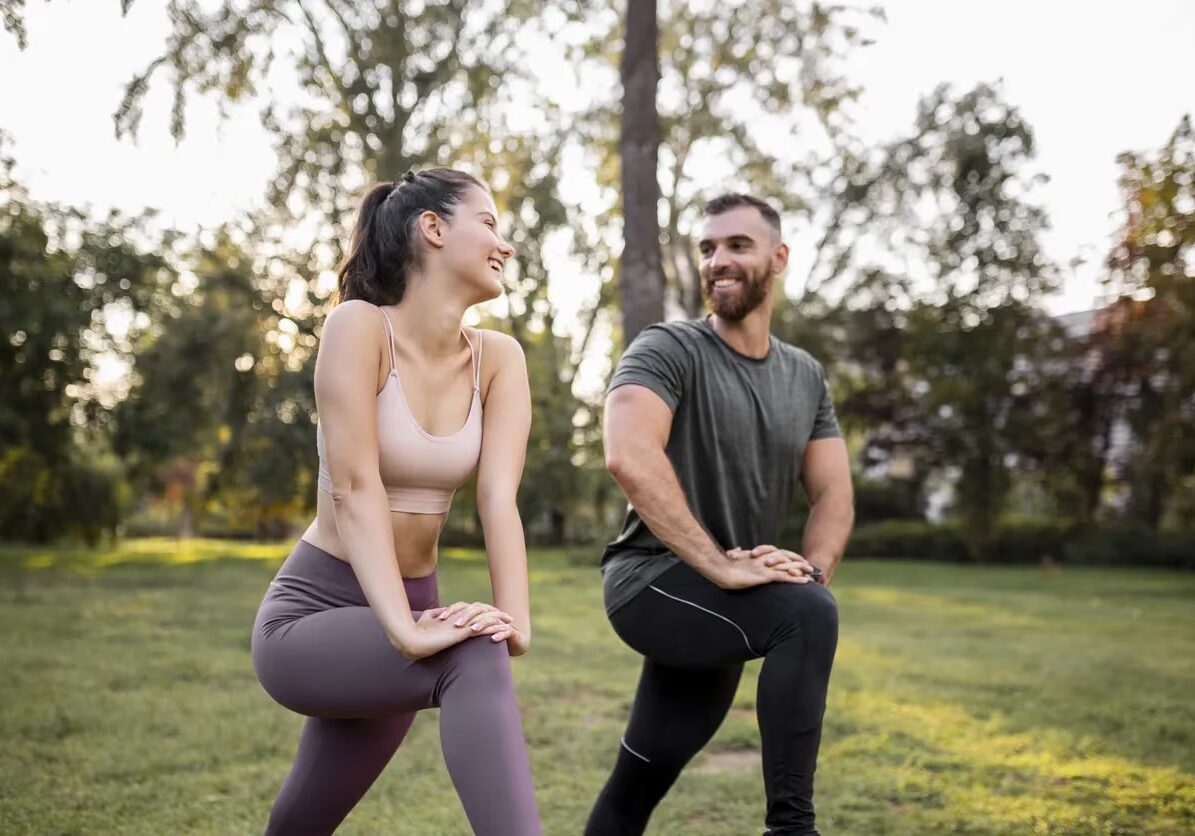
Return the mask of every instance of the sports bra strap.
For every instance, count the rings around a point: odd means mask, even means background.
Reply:
[[[479,329],[478,334],[478,344],[475,350],[472,340],[469,337],[466,329],[462,328],[462,333],[466,340],[470,348],[473,364],[473,387],[475,391],[479,391],[480,374],[481,352],[483,348],[483,334]]]
[[[478,334],[478,342],[477,359],[474,380],[474,388],[479,390],[482,353],[484,346],[484,334],[479,329]]]
[[[396,369],[396,361],[394,337],[392,325],[388,316],[382,308],[378,306],[378,310],[384,322],[388,340],[389,358],[390,362],[389,371],[393,373]]]

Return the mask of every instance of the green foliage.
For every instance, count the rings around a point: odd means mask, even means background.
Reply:
[[[923,515],[922,502],[915,483],[910,480],[887,479],[883,480],[863,478],[854,481],[854,495],[856,518],[858,525],[893,519],[921,519]]]
[[[1102,339],[1094,345],[1100,368],[1111,380],[1111,393],[1134,434],[1134,453],[1123,469],[1129,488],[1128,515],[1153,529],[1159,526],[1184,479],[1195,473],[1195,436],[1190,429],[1195,418],[1195,265],[1195,132],[1189,115],[1182,120],[1165,146],[1154,152],[1121,155],[1121,187],[1127,208],[1121,240],[1109,258],[1111,290],[1128,294],[1106,313],[1095,328]]]
[[[1098,565],[1135,565],[1195,569],[1195,535],[1189,531],[1168,532],[1155,530],[1139,523],[1120,523],[1079,530],[1071,541],[1066,544],[1063,554],[1068,561],[1088,563]]]
[[[848,544],[847,553],[849,557],[890,558],[908,559],[914,557],[918,559],[957,561],[965,560],[967,556],[966,546],[956,526],[929,523],[921,520],[891,520],[857,526]]]
[[[1073,520],[1053,518],[1002,519],[994,528],[992,544],[986,558],[989,563],[1012,564],[1150,566],[1184,569],[1195,568],[1195,538],[1189,533],[1155,531],[1141,525],[1107,524],[1095,526],[1081,524]],[[919,520],[892,520],[857,526],[846,549],[848,555],[861,557],[961,561],[970,560],[970,553],[960,523],[935,524]]]
[[[585,415],[571,385],[597,315],[597,306],[585,313],[582,339],[558,336],[542,251],[545,241],[573,223],[559,193],[560,151],[569,129],[553,108],[544,103],[542,124],[513,128],[510,107],[543,104],[525,70],[524,44],[545,26],[561,26],[580,12],[563,3],[546,20],[539,5],[519,0],[482,5],[459,2],[417,4],[274,1],[225,2],[215,5],[180,0],[171,5],[173,30],[162,54],[131,82],[117,116],[118,132],[136,132],[144,96],[157,73],[172,69],[176,106],[172,130],[180,137],[186,96],[209,95],[226,107],[265,95],[265,125],[277,138],[281,165],[267,195],[273,214],[288,225],[301,216],[322,241],[308,253],[290,253],[275,239],[277,227],[264,220],[256,225],[257,241],[243,252],[239,283],[254,302],[288,290],[245,264],[253,256],[287,264],[289,275],[307,282],[310,334],[329,303],[316,289],[322,272],[332,266],[361,182],[398,178],[406,168],[453,164],[470,170],[489,183],[503,217],[503,230],[518,250],[517,275],[510,281],[504,318],[484,324],[513,333],[525,347],[535,400],[532,451],[524,484],[525,513],[536,535],[557,541],[572,536],[565,521],[585,518],[590,500],[573,457],[597,460],[579,450],[596,439],[592,427],[574,427],[574,417]],[[162,336],[157,390],[174,390],[166,369],[172,366],[187,378],[176,383],[209,405],[197,428],[171,436],[166,446],[146,451],[146,460],[162,462],[184,449],[199,452],[180,489],[187,504],[219,495],[233,507],[259,508],[265,525],[303,509],[297,497],[314,495],[310,464],[312,403],[300,389],[310,378],[311,353],[279,358],[299,376],[286,381],[269,372],[270,392],[249,381],[262,375],[246,374],[241,396],[227,365],[243,351],[261,357],[254,345],[272,327],[228,323],[239,344],[197,346],[183,334]],[[292,59],[304,102],[283,113],[263,83],[272,66]],[[476,519],[468,497],[450,519],[450,539],[476,539]],[[140,422],[131,409],[128,439],[141,438],[156,399],[144,388]],[[169,328],[201,334],[213,313],[194,312]],[[274,45],[284,38],[297,46],[296,57],[277,52]],[[202,373],[203,363],[214,363],[218,371]],[[283,312],[279,299],[266,309]]]
[[[85,447],[72,445],[52,467],[38,451],[28,446],[6,446],[0,452],[0,531],[5,539],[42,542],[70,537],[94,546],[105,536],[115,537],[120,520],[129,502],[129,492],[122,465],[110,455],[99,455]]]
[[[912,464],[910,478],[919,487],[934,473],[957,472],[956,509],[969,550],[978,560],[991,557],[996,520],[1005,509],[1013,468],[1048,467],[1079,444],[1058,445],[1070,416],[1064,408],[1069,361],[1063,333],[1036,305],[1053,288],[1056,275],[1039,248],[1046,218],[1027,198],[1036,180],[1029,169],[1034,151],[1033,133],[1016,109],[1005,102],[997,88],[981,85],[958,96],[944,86],[920,102],[914,134],[870,155],[851,158],[835,186],[835,221],[815,267],[809,289],[838,287],[843,302],[838,306],[800,305],[802,318],[817,317],[804,333],[821,328],[826,355],[843,374],[834,379],[844,426],[864,434],[863,465],[867,467],[902,458]],[[916,266],[916,274],[895,275],[886,265],[899,259]],[[781,314],[782,328],[796,332],[796,306]]]
[[[663,263],[670,309],[699,316],[702,304],[691,229],[712,189],[738,188],[753,191],[809,221],[821,196],[815,177],[838,165],[836,158],[847,139],[850,106],[859,93],[845,70],[845,61],[869,42],[868,32],[882,17],[882,12],[853,7],[768,0],[734,0],[717,4],[698,0],[668,0],[659,4],[659,79],[657,101],[660,125],[659,182],[661,192]],[[622,29],[611,21],[610,4],[595,4],[590,15],[592,36],[576,50],[575,58],[599,78],[610,78],[608,99],[598,98],[579,123],[587,156],[592,159],[598,185],[615,205],[619,200],[619,89],[615,72],[621,59]],[[616,211],[598,220],[606,236],[617,240],[621,214]],[[727,165],[726,171],[711,171],[713,161]],[[773,140],[779,134],[786,138],[782,151]]]
[[[4,155],[5,138],[0,133],[0,295],[5,299],[0,309],[0,425],[0,538],[44,541],[58,537],[81,537],[90,542],[113,530],[127,499],[122,466],[107,453],[106,427],[112,395],[95,384],[95,359],[104,352],[119,356],[129,349],[124,338],[108,330],[109,312],[133,319],[145,310],[171,272],[164,259],[145,244],[144,218],[126,218],[114,214],[96,223],[77,211],[32,201],[12,175],[13,161]]]
[[[277,138],[280,167],[270,189],[270,202],[285,213],[320,213],[335,223],[355,205],[354,193],[362,181],[397,179],[407,168],[451,163],[473,144],[503,133],[497,113],[475,133],[467,120],[482,113],[485,102],[513,86],[523,69],[517,39],[535,4],[517,0],[477,5],[460,0],[402,5],[383,0],[355,3],[332,0],[316,3],[297,0],[223,0],[215,5],[197,0],[174,0],[170,5],[172,30],[162,53],[130,81],[115,117],[118,134],[135,133],[139,128],[144,98],[156,75],[167,72],[174,99],[171,130],[176,139],[185,134],[185,102],[192,95],[211,96],[224,108],[264,96],[264,124]],[[302,93],[301,103],[284,109],[272,96],[267,74],[282,61]],[[340,229],[325,227],[330,244]],[[294,52],[278,49],[281,42],[295,45]]]
[[[341,0],[171,0],[172,29],[160,55],[130,82],[116,117],[118,133],[135,133],[150,85],[166,83],[174,91],[173,131],[181,137],[187,97],[209,96],[226,109],[259,102],[281,159],[265,211],[195,242],[147,233],[146,217],[91,220],[78,210],[34,203],[11,178],[11,160],[0,165],[0,386],[0,460],[9,475],[0,489],[0,537],[97,536],[138,492],[138,519],[177,519],[177,529],[278,533],[309,509],[314,496],[311,367],[320,321],[329,304],[325,282],[362,183],[449,162],[488,180],[519,259],[504,303],[487,312],[484,324],[514,334],[526,351],[535,416],[520,503],[533,540],[576,543],[609,538],[624,500],[602,467],[600,398],[577,395],[578,367],[620,344],[614,277],[619,266],[618,85],[621,5],[527,2],[346,3]],[[935,91],[922,101],[910,134],[880,148],[864,146],[850,131],[854,88],[842,62],[867,43],[878,11],[774,0],[663,0],[660,5],[661,237],[671,313],[696,313],[701,305],[689,232],[709,187],[749,188],[774,200],[819,238],[803,292],[777,306],[776,331],[827,362],[842,425],[857,442],[859,472],[900,474],[886,486],[858,480],[860,521],[910,517],[937,483],[956,484],[955,517],[972,559],[1057,551],[1054,532],[1007,534],[1000,518],[1014,508],[1094,524],[1122,514],[1148,529],[1189,529],[1195,502],[1195,339],[1191,244],[1195,239],[1195,134],[1186,119],[1163,148],[1121,157],[1125,229],[1109,261],[1110,289],[1123,296],[1084,335],[1066,335],[1040,309],[1057,276],[1038,245],[1046,218],[1032,201],[1034,132],[997,87]],[[526,56],[548,43],[572,57],[577,80],[604,93],[587,109],[537,89]],[[568,267],[599,286],[574,323],[561,321],[547,291],[551,250],[567,252]],[[130,394],[94,383],[96,360],[105,353],[133,365]],[[479,534],[471,500],[463,491],[449,524],[449,537],[475,543]],[[275,100],[266,76],[286,67],[302,95]],[[1,0],[5,27],[23,40],[23,1]],[[80,495],[100,522],[59,521]],[[292,236],[299,223],[319,243],[295,250]],[[580,175],[596,186],[596,197],[565,190]],[[108,329],[112,313],[131,324],[127,331]],[[798,534],[804,517],[794,513],[786,533]]]
[[[305,363],[299,325],[277,312],[259,287],[253,263],[231,229],[223,229],[189,258],[191,284],[163,298],[155,316],[155,328],[141,337],[133,370],[135,385],[115,413],[115,446],[128,461],[139,484],[154,496],[167,496],[179,508],[181,529],[203,530],[202,515],[217,504],[234,510],[229,524],[247,526],[261,536],[286,532],[296,515],[310,508],[314,498],[314,408],[310,362]]]

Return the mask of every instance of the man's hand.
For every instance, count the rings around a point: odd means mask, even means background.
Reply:
[[[733,560],[747,559],[763,563],[766,567],[779,569],[794,576],[822,583],[824,569],[815,565],[798,553],[771,545],[761,545],[749,550],[736,548],[727,552],[727,556]]]
[[[807,566],[799,556],[791,553],[772,554],[783,550],[769,546],[770,552],[761,553],[759,558],[753,558],[754,549],[734,548],[725,553],[725,562],[710,567],[703,574],[721,589],[742,589],[774,583],[795,584],[806,584],[814,581],[803,567]],[[798,557],[794,562],[791,557]]]

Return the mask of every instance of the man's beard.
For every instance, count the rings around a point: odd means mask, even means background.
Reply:
[[[761,270],[742,273],[735,271],[723,271],[716,274],[711,273],[701,284],[702,294],[712,310],[720,319],[731,322],[739,322],[765,302],[772,285],[773,277],[769,268],[765,267]],[[739,292],[731,297],[719,299],[714,293],[714,282],[724,278],[736,278],[741,280]]]

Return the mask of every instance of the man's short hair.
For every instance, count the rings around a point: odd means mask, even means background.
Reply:
[[[736,208],[747,206],[755,208],[761,215],[776,231],[779,236],[781,232],[781,222],[779,214],[775,209],[763,200],[750,195],[739,193],[727,193],[718,196],[709,201],[704,208],[704,213],[707,217],[719,215]]]

